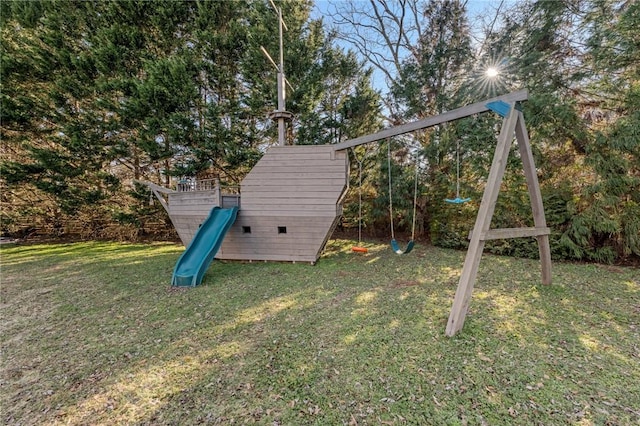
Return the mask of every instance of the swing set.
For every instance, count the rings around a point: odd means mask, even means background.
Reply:
[[[453,204],[462,204],[471,201],[471,198],[461,198],[460,195],[460,152],[459,139],[456,139],[456,199],[445,199],[445,202]]]
[[[387,145],[388,149],[387,155],[388,165],[388,187],[390,223],[391,237],[391,241],[390,243],[393,251],[397,254],[409,254],[413,249],[415,244],[414,240],[415,236],[416,213],[418,182],[418,168],[417,155],[416,158],[414,188],[414,190],[412,224],[412,229],[411,238],[404,250],[400,248],[398,243],[395,238],[394,227],[393,201],[392,190],[391,152],[391,141],[390,139]]]
[[[391,141],[388,142],[388,169],[389,207],[390,223],[391,239],[390,244],[393,251],[397,254],[408,254],[413,250],[415,243],[416,208],[417,204],[418,186],[418,176],[419,170],[416,156],[413,205],[412,226],[411,238],[406,247],[402,249],[396,239],[394,229],[394,221],[392,188],[391,155],[390,149]],[[358,164],[358,192],[359,196],[358,225],[358,245],[352,247],[352,251],[358,253],[367,253],[368,249],[362,246],[362,164],[363,160],[359,159],[354,150],[352,150],[353,156]]]
[[[392,181],[391,158],[391,140],[387,143],[388,187],[390,224],[391,239],[390,244],[393,251],[398,255],[409,254],[413,249],[415,245],[415,238],[418,186],[419,169],[418,164],[418,157],[416,154],[413,203],[411,238],[404,249],[401,248],[395,237]],[[362,246],[362,161],[353,152],[359,168],[358,176],[359,198],[358,231],[358,245],[351,248],[353,252],[367,253],[368,249]],[[456,153],[457,162],[456,167],[456,199],[445,199],[447,203],[460,204],[465,203],[471,200],[471,198],[460,198],[460,169],[459,142],[457,142]]]
[[[470,241],[446,328],[446,335],[452,336],[461,330],[465,320],[474,287],[485,242],[490,240],[529,237],[535,237],[538,243],[541,266],[541,278],[543,284],[551,284],[551,256],[549,240],[550,230],[547,226],[542,198],[530,142],[523,115],[517,104],[528,99],[528,91],[522,90],[449,111],[439,115],[383,130],[379,132],[359,137],[334,145],[334,151],[341,151],[361,145],[384,140],[397,136],[489,111],[497,114],[503,118],[502,128],[498,137],[493,159],[474,226],[469,236]],[[491,223],[514,137],[517,143],[529,194],[532,211],[534,227],[491,229]],[[407,254],[413,247],[413,240],[415,228],[415,204],[418,190],[414,196],[414,227],[411,240],[404,251],[400,249],[393,233],[393,223],[391,223],[392,247],[396,253]],[[460,149],[457,145],[457,173],[456,198],[445,200],[450,203],[459,204],[470,200],[460,197]],[[390,199],[391,222],[393,220],[393,204]],[[391,189],[391,176],[388,183]]]
[[[388,189],[391,240],[390,243],[392,249],[397,255],[408,254],[413,250],[415,243],[415,237],[418,185],[419,170],[418,163],[418,155],[415,156],[415,171],[412,220],[411,238],[404,249],[401,248],[395,237],[394,222],[394,216],[392,186],[391,153],[391,139],[387,144]],[[357,156],[354,149],[352,150],[354,158],[358,164],[359,211],[358,216],[358,245],[351,248],[353,252],[362,253],[367,253],[368,249],[362,246],[362,161]],[[444,199],[445,202],[453,204],[462,204],[471,201],[471,198],[460,198],[460,152],[459,139],[456,143],[456,199]]]

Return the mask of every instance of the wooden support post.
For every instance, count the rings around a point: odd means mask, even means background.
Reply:
[[[152,188],[151,190],[158,200],[162,206],[165,210],[168,215],[169,213],[169,207],[167,202],[161,194],[161,193],[157,191],[158,190]]]
[[[515,107],[515,102],[510,102],[510,114],[504,119],[490,171],[467,253],[446,329],[446,336],[452,336],[462,328],[468,309],[484,246],[484,240],[481,239],[481,235],[489,231],[491,222],[504,173],[517,122],[520,116]]]
[[[520,154],[523,163],[524,173],[526,178],[530,199],[533,214],[534,222],[536,228],[546,228],[546,221],[542,197],[529,138],[522,112],[517,111],[519,119],[515,130]],[[545,235],[536,236],[538,244],[542,271],[542,284],[551,284],[551,255],[549,239],[549,233]]]
[[[169,208],[168,204],[166,200],[162,194],[166,194],[175,193],[176,191],[157,185],[147,181],[138,180],[134,180],[134,182],[145,185],[151,190],[167,213],[169,215]]]
[[[218,206],[223,207],[223,202],[222,198],[221,187],[219,178],[214,179],[214,189],[213,187],[214,193],[214,197]]]

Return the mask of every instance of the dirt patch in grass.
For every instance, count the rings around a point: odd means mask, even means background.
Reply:
[[[407,287],[411,287],[420,285],[420,282],[416,280],[397,280],[392,283],[392,287],[399,288]]]

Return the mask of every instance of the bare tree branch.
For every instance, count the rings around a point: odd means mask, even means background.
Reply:
[[[402,62],[408,58],[416,56],[416,44],[421,35],[420,16],[420,8],[418,0],[369,0],[367,7],[363,7],[361,2],[358,7],[352,2],[334,2],[331,15],[337,36],[341,40],[353,46],[363,58],[385,77],[387,85],[393,84],[399,77]]]

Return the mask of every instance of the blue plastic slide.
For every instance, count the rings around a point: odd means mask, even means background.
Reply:
[[[236,219],[238,208],[223,209],[219,207],[214,207],[207,218],[197,231],[189,245],[178,260],[173,272],[172,282],[172,286],[195,286],[200,284],[205,273],[220,247],[225,235]]]

